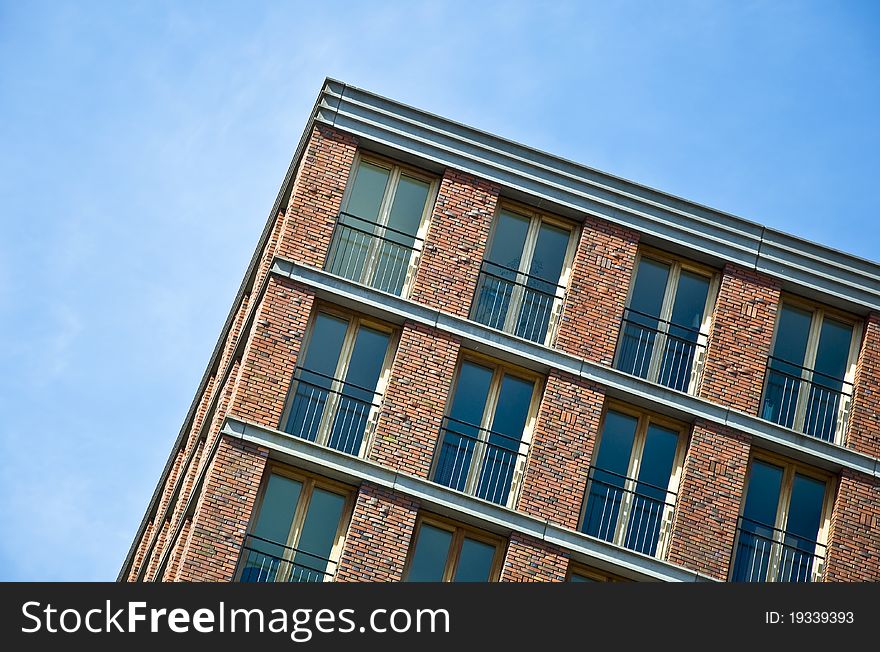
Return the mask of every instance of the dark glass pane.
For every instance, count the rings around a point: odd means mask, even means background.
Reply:
[[[331,574],[336,570],[328,566],[329,558],[342,515],[345,499],[342,495],[316,488],[312,493],[308,510],[296,548],[297,552],[287,578],[288,581],[315,582],[324,581],[326,574]]]
[[[530,223],[528,218],[504,211],[498,217],[490,247],[480,276],[474,312],[474,320],[494,328],[501,329],[505,322],[518,271],[522,258],[523,250]]]
[[[547,223],[542,222],[539,228],[537,240],[529,269],[518,318],[515,334],[531,341],[543,342],[545,339],[570,237],[570,231]]]
[[[423,523],[419,529],[418,537],[406,581],[415,582],[438,582],[443,580],[443,576],[449,553],[452,536],[451,532]]]
[[[434,481],[458,490],[463,490],[467,479],[475,443],[479,439],[480,426],[485,408],[493,373],[491,369],[466,361],[462,363],[457,384],[455,389],[449,416],[444,423],[443,437],[435,469]]]
[[[773,353],[769,366],[761,413],[761,417],[787,427],[793,427],[802,383],[801,378],[812,317],[811,312],[784,303],[781,309]]]
[[[663,512],[666,506],[667,490],[672,471],[680,433],[651,423],[647,432],[629,517],[625,544],[628,548],[650,555],[655,555],[661,529]]]
[[[315,440],[327,402],[349,321],[323,313],[319,313],[315,320],[304,361],[299,376],[284,431],[311,441]]]
[[[429,183],[401,175],[394,197],[386,228],[380,230],[380,235],[384,238],[379,245],[377,262],[371,285],[377,289],[394,294],[400,294],[406,279],[414,245],[425,207],[429,189]]]
[[[477,488],[476,495],[487,500],[500,504],[506,504],[508,498],[520,443],[525,426],[534,388],[534,382],[505,374],[502,379],[499,395],[488,438]]]
[[[820,525],[826,486],[824,482],[801,474],[795,474],[788,509],[784,540],[777,578],[780,581],[806,582],[811,580],[817,554],[824,557],[824,547],[818,546],[817,541]]]
[[[302,483],[277,474],[271,474],[268,481],[257,520],[252,532],[246,539],[244,552],[244,566],[240,578],[242,582],[264,582],[275,581],[285,553],[289,534],[302,490]]]
[[[356,281],[361,281],[370,253],[371,246],[375,243],[378,230],[376,225],[390,174],[390,171],[367,162],[361,162],[355,176],[347,205],[340,217],[328,257],[327,268],[331,273]]]
[[[696,356],[699,337],[699,330],[702,323],[709,287],[709,278],[689,271],[682,271],[679,278],[658,379],[659,383],[679,391],[687,391],[694,360]]]
[[[375,401],[375,390],[380,376],[390,337],[387,333],[366,327],[360,327],[356,336],[344,383],[342,387],[331,433],[328,442],[329,446],[350,454],[358,454],[368,421],[370,411]]]
[[[620,349],[617,356],[617,369],[643,378],[647,377],[653,352],[670,270],[669,265],[647,258],[642,258],[639,264],[633,289],[622,330]]]
[[[598,582],[598,580],[592,577],[591,577],[574,573],[570,575],[568,582],[588,582],[592,583],[594,582]]]
[[[468,538],[464,538],[454,578],[454,582],[489,582],[494,557],[496,550],[495,546]]]
[[[822,324],[814,367],[813,381],[807,403],[804,428],[806,434],[828,441],[833,441],[836,432],[838,415],[844,390],[843,380],[846,370],[852,338],[852,326],[826,317]]]
[[[752,464],[747,495],[742,517],[732,579],[736,581],[766,581],[773,544],[773,535],[779,501],[783,472],[783,468],[756,460]]]
[[[634,417],[609,410],[606,414],[597,456],[594,467],[591,471],[591,479],[582,529],[584,533],[607,540],[613,539],[616,527],[634,441],[638,420]]]

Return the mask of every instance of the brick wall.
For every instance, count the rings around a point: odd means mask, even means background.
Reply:
[[[568,353],[605,365],[612,365],[620,325],[636,258],[639,239],[638,233],[588,216],[584,223],[573,263],[572,275],[556,338],[556,347]]]
[[[458,357],[459,345],[457,338],[419,324],[407,322],[403,329],[384,397],[373,443],[369,453],[370,458],[393,469],[424,478],[428,476]]]
[[[829,530],[825,577],[825,581],[880,581],[880,480],[845,469],[841,475]]]
[[[584,380],[563,372],[553,370],[549,374],[541,401],[518,506],[519,510],[570,528],[577,528],[589,466],[601,416],[604,391]]]
[[[418,302],[458,316],[468,317],[499,193],[498,186],[461,172],[449,169],[443,177],[411,292],[411,298]]]
[[[272,428],[278,428],[284,405],[315,296],[308,290],[284,278],[270,277],[258,312],[255,318],[250,340],[242,362],[242,371],[237,392],[230,413],[245,419]]]
[[[565,581],[569,560],[568,556],[559,547],[551,545],[529,536],[518,533],[512,533],[506,552],[501,573],[500,582],[561,582]]]
[[[724,581],[728,575],[750,452],[751,438],[726,428],[698,420],[694,426],[685,460],[678,496],[667,559],[671,562],[706,574]]]
[[[285,225],[277,247],[278,254],[296,262],[322,267],[325,261],[336,219],[340,210],[343,196],[357,149],[357,141],[354,137],[320,124],[314,128],[298,171],[285,214]]]
[[[774,330],[780,294],[780,283],[764,275],[729,263],[724,268],[719,292],[713,314],[706,358],[699,395],[710,400],[750,414],[757,414],[759,406],[767,362]]]
[[[223,436],[205,479],[203,490],[191,526],[192,534],[180,572],[180,581],[231,581],[234,577],[241,546],[253,509],[268,454],[265,449],[242,441]]]
[[[400,581],[417,518],[418,504],[399,493],[365,482],[360,488],[336,574],[335,581]]]
[[[880,314],[872,313],[866,321],[855,374],[851,415],[846,442],[848,446],[863,453],[880,458]]]

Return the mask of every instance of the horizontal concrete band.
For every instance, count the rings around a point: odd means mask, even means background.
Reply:
[[[316,268],[277,258],[273,261],[271,272],[311,288],[319,298],[398,324],[409,321],[426,325],[459,337],[467,348],[544,373],[556,369],[581,377],[603,387],[607,395],[690,423],[699,419],[751,435],[759,446],[834,472],[846,468],[880,478],[880,461],[851,449],[805,435],[750,415],[713,403],[702,398],[675,391],[614,369],[590,362],[569,354],[500,332],[469,320],[444,313],[435,309],[346,280]]]
[[[761,271],[781,280],[787,289],[857,312],[880,309],[880,264],[846,254],[674,196],[554,156],[336,81],[327,79],[320,95],[315,120],[357,136],[365,146],[433,168],[451,167],[500,184],[512,196],[558,212],[589,214],[637,230],[649,241],[685,252],[720,266],[729,261]]]
[[[514,531],[557,546],[573,553],[576,560],[619,573],[624,570],[635,579],[681,582],[715,581],[709,577],[667,562],[619,547],[604,541],[468,495],[426,480],[391,470],[376,463],[298,438],[283,432],[228,417],[220,433],[268,448],[271,458],[353,485],[368,482],[399,492],[417,501],[423,508],[507,536]]]

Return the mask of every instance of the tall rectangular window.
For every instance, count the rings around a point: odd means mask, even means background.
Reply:
[[[714,298],[714,276],[710,271],[696,265],[654,252],[640,254],[632,287],[624,314],[615,362],[615,368],[679,391],[692,393],[696,388],[706,348],[709,324],[708,318]]]
[[[584,504],[581,529],[584,533],[651,556],[664,557],[675,502],[685,445],[683,426],[659,417],[638,412],[622,406],[614,406],[606,411],[594,461],[590,468]]]
[[[320,582],[333,580],[344,534],[351,511],[351,489],[330,481],[276,468],[269,473],[263,487],[258,512],[245,539],[237,578],[242,582]]]
[[[282,429],[291,434],[354,455],[364,455],[373,428],[392,353],[392,330],[380,323],[320,308],[312,320],[301,363],[295,370],[291,388],[291,397],[282,418]]]
[[[498,504],[513,507],[524,469],[538,394],[538,378],[526,372],[476,358],[465,358],[460,363],[447,415],[444,419],[433,467],[433,481]]]
[[[550,345],[568,281],[575,242],[573,225],[563,220],[519,209],[502,208],[496,218],[479,279],[471,317],[483,324],[535,342]]]
[[[858,330],[856,322],[835,313],[787,298],[780,306],[772,352],[768,360],[761,411],[762,418],[820,439],[841,444],[852,393],[852,382],[857,354]]]
[[[762,581],[807,582],[818,580],[821,576],[825,558],[825,540],[829,510],[830,478],[823,474],[781,459],[770,457],[755,457],[751,464],[746,495],[740,518],[731,577],[731,581]]]
[[[423,243],[434,192],[434,180],[416,171],[372,158],[359,157],[347,188],[344,204],[335,228],[325,268],[329,272],[385,292],[401,296],[406,294],[416,262]]]
[[[419,520],[413,537],[405,574],[405,582],[485,582],[497,580],[503,549],[502,542],[498,537],[436,517],[422,516]]]

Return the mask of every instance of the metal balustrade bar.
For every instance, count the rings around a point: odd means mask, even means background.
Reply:
[[[332,580],[336,570],[336,562],[328,558],[300,549],[295,548],[252,534],[247,534],[241,550],[239,565],[240,569],[239,582],[322,582]]]
[[[752,582],[771,581],[784,582],[809,582],[817,580],[825,560],[826,546],[816,541],[740,516],[737,529],[738,539],[731,581]]]

